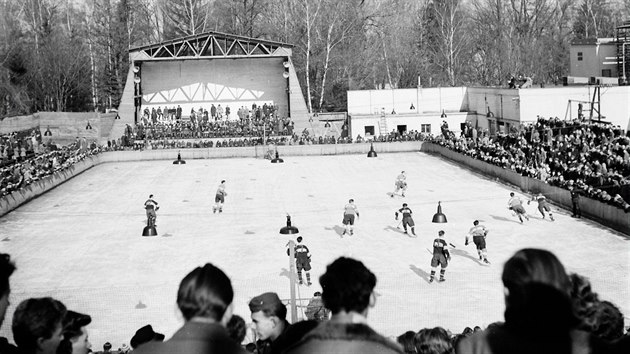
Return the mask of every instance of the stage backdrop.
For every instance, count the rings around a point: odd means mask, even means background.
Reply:
[[[279,116],[286,116],[288,111],[287,96],[287,80],[283,77],[284,67],[282,58],[253,58],[251,59],[224,59],[146,62],[142,63],[141,73],[142,87],[142,108],[173,108],[181,105],[183,114],[187,118],[192,108],[197,110],[201,107],[209,111],[212,104],[224,107],[229,106],[231,110],[231,119],[236,119],[238,108],[246,105],[250,110],[253,102],[262,107],[263,103],[278,105],[279,109]]]

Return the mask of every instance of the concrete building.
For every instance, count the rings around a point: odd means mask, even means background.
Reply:
[[[586,39],[577,39],[572,41],[570,49],[570,76],[581,77],[605,77],[618,78],[617,61],[617,41],[613,38],[588,38]]]

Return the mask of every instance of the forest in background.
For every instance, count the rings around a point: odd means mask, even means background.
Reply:
[[[613,37],[617,26],[630,19],[630,0],[0,0],[0,117],[43,111],[106,111],[119,105],[129,66],[128,48],[210,31],[234,34],[294,44],[293,60],[310,112],[346,110],[346,90],[450,86],[504,86],[511,75],[525,75],[533,78],[535,84],[558,84],[568,73],[570,44],[573,39],[596,37]]]

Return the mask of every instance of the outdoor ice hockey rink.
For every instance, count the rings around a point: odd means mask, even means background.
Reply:
[[[570,218],[570,211],[554,208],[555,223],[541,218],[534,203],[525,206],[532,220],[521,225],[506,207],[511,190],[526,200],[532,197],[445,160],[422,153],[381,153],[376,159],[360,155],[305,157],[285,156],[285,164],[272,164],[267,160],[250,158],[190,160],[184,165],[173,165],[170,160],[101,164],[0,218],[0,252],[10,253],[18,268],[11,279],[11,304],[0,335],[12,338],[9,325],[16,305],[25,298],[51,296],[65,303],[68,308],[93,316],[88,335],[96,351],[108,340],[117,348],[128,342],[138,328],[148,323],[169,338],[182,323],[175,302],[180,280],[195,267],[211,261],[230,276],[235,292],[235,313],[249,321],[248,299],[267,291],[276,291],[283,299],[289,299],[289,259],[286,254],[287,236],[278,234],[289,213],[312,254],[312,287],[299,286],[298,297],[307,299],[320,289],[318,279],[329,262],[342,255],[362,260],[377,275],[377,302],[368,315],[369,325],[389,337],[426,327],[442,326],[459,333],[467,326],[483,326],[503,319],[504,303],[501,276],[503,264],[514,252],[527,246],[552,250],[570,271],[587,276],[602,299],[614,302],[625,315],[626,326],[630,321],[630,238],[589,220]],[[432,245],[439,229],[446,230],[446,240],[455,245],[444,283],[428,283]],[[464,246],[464,237],[476,218],[490,230],[486,240],[490,266],[479,264],[474,244]],[[418,238],[410,238],[397,228],[394,213],[405,201],[413,211]],[[146,220],[143,204],[151,193],[159,204],[156,237],[141,237]],[[360,213],[353,236],[341,236],[343,207],[353,197]],[[215,191],[221,180],[225,178],[227,195],[223,214],[212,214]],[[394,189],[395,177],[405,169],[409,187],[405,198],[388,196]],[[430,223],[440,200],[448,224]]]

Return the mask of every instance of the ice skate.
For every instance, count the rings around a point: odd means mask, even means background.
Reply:
[[[445,280],[445,278],[441,277],[438,279],[438,282],[444,282]]]
[[[430,277],[429,282],[430,283],[432,283],[434,281],[434,277]]]
[[[309,282],[308,281],[307,286],[311,286],[312,284],[313,283]]]
[[[488,258],[484,258],[483,261],[485,264],[490,264],[490,262],[486,259]]]

